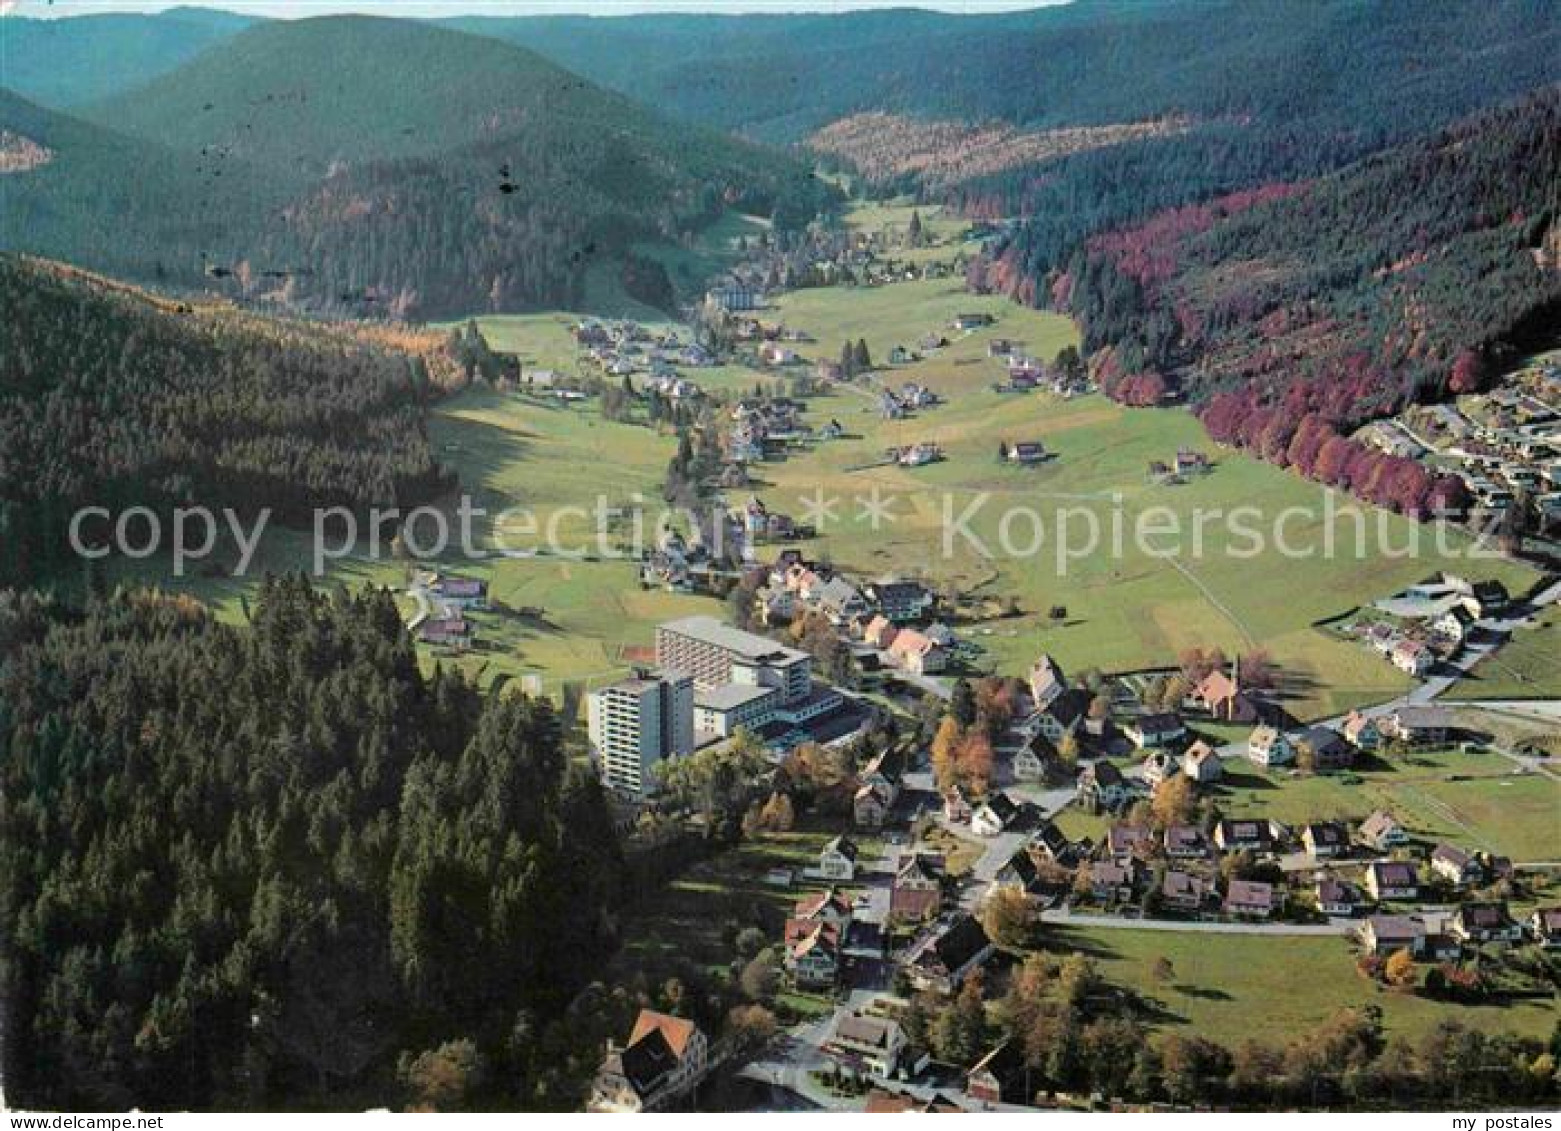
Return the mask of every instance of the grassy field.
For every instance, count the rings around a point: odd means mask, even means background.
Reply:
[[[1552,604],[1540,614],[1534,627],[1517,631],[1506,646],[1476,667],[1471,677],[1460,681],[1449,692],[1449,697],[1475,699],[1528,699],[1561,697],[1561,607]]]
[[[1263,770],[1253,764],[1229,762],[1219,795],[1221,809],[1227,816],[1263,816],[1292,825],[1311,820],[1342,819],[1357,821],[1379,807],[1394,813],[1413,835],[1432,842],[1445,840],[1531,862],[1554,860],[1561,846],[1561,780],[1539,773],[1516,774],[1514,763],[1497,754],[1446,750],[1375,759],[1355,774],[1292,777]]]
[[[1455,1019],[1472,1028],[1548,1037],[1557,1014],[1553,1001],[1524,1002],[1507,1005],[1454,1005],[1383,989],[1356,973],[1351,944],[1343,938],[1262,936],[1121,929],[1053,928],[1048,932],[1056,949],[1082,951],[1096,958],[1108,979],[1134,988],[1161,1006],[1163,1028],[1195,1031],[1235,1045],[1249,1036],[1277,1043],[1295,1040],[1341,1009],[1375,1004],[1382,1009],[1388,1036],[1419,1037],[1444,1020]],[[1170,959],[1174,973],[1168,985],[1156,981],[1150,972],[1159,957]],[[1297,975],[1304,970],[1306,991],[1297,993]]]

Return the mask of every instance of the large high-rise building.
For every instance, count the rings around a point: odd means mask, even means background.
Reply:
[[[683,673],[644,671],[591,693],[588,698],[588,734],[604,781],[612,788],[640,798],[656,791],[655,766],[666,759],[688,755],[694,750],[694,688],[692,679]]]
[[[658,625],[655,656],[660,669],[688,674],[702,691],[713,691],[733,684],[775,689],[778,704],[794,703],[808,697],[811,686],[811,656],[759,635],[734,628],[710,616],[694,616]]]

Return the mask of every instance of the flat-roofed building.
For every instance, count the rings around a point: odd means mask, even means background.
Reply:
[[[695,689],[691,677],[678,672],[638,671],[634,676],[594,691],[588,697],[588,734],[603,780],[611,787],[639,798],[655,792],[654,768],[663,760],[692,753],[694,746]]]
[[[730,684],[777,688],[780,706],[808,698],[811,687],[811,657],[806,653],[758,635],[728,626],[714,617],[700,615],[658,625],[656,641],[656,663],[662,670],[686,673],[701,691],[717,689]]]

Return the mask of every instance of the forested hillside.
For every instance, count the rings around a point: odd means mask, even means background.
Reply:
[[[1082,319],[1087,349],[1104,350],[1101,372],[1106,389],[1123,400],[1148,403],[1175,386],[1198,408],[1212,434],[1331,482],[1365,480],[1367,469],[1350,476],[1343,466],[1355,452],[1335,444],[1318,464],[1329,439],[1411,402],[1474,390],[1497,366],[1554,334],[1561,317],[1561,239],[1556,185],[1561,184],[1561,88],[1552,88],[1513,107],[1483,114],[1431,139],[1405,146],[1318,180],[1273,186],[1163,213],[1142,225],[1097,236],[1047,281],[1046,297]],[[1423,482],[1382,489],[1377,500],[1414,511],[1426,502]]]
[[[422,500],[449,483],[426,438],[424,407],[443,385],[459,380],[454,360],[434,335],[349,334],[329,327],[263,319],[215,303],[194,307],[164,301],[45,263],[0,256],[0,308],[6,312],[6,332],[0,336],[0,535],[8,550],[0,561],[0,586],[25,583],[67,559],[66,524],[79,506],[164,506],[193,502],[246,514],[271,506],[278,521],[304,521],[314,506],[345,505],[361,508]]]
[[[258,24],[146,87],[89,109],[97,128],[10,96],[0,102],[0,127],[54,149],[56,161],[6,179],[4,244],[141,279],[272,298],[326,313],[424,318],[537,305],[577,306],[591,265],[616,262],[635,240],[675,240],[735,206],[774,217],[782,227],[807,221],[827,200],[827,190],[801,163],[709,131],[677,126],[518,47],[410,21],[341,17]],[[154,170],[144,181],[125,170]]]
[[[250,16],[224,11],[183,7],[156,13],[101,13],[63,19],[35,19],[14,13],[6,17],[0,42],[5,84],[32,101],[55,107],[78,105],[128,90],[171,70],[255,22]]]
[[[141,592],[68,613],[30,597],[0,596],[0,848],[0,969],[8,1005],[4,1077],[9,1101],[27,1107],[103,1110],[364,1108],[395,1094],[395,1062],[455,1040],[481,1106],[569,1107],[578,1102],[579,1062],[600,1055],[591,1017],[578,1050],[567,1005],[613,946],[609,910],[620,897],[620,857],[599,784],[563,755],[559,720],[547,700],[485,698],[455,675],[422,676],[390,594],[324,597],[300,579],[265,583],[245,627],[220,626],[194,603]]]

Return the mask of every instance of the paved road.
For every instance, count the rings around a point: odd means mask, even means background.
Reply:
[[[1336,936],[1350,934],[1358,924],[1349,920],[1335,919],[1326,924],[1254,923],[1198,921],[1176,921],[1156,919],[1134,919],[1111,916],[1085,915],[1075,914],[1065,908],[1042,911],[1041,920],[1052,925],[1098,928],[1221,934],[1276,936]]]

